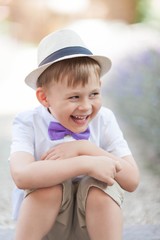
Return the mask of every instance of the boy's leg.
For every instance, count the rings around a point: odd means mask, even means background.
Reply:
[[[55,221],[60,209],[62,200],[62,185],[58,185],[53,187],[41,189],[36,190],[32,192],[24,199],[21,207],[20,214],[18,219],[16,231],[16,235],[15,239],[18,240],[41,240],[43,236],[45,236],[51,228],[55,222]]]
[[[114,200],[100,189],[93,187],[91,187],[89,191],[88,196],[86,203],[86,224],[88,232],[89,235],[91,240],[121,240],[122,238],[122,213],[120,208]]]
[[[57,217],[56,221],[54,225],[48,233],[43,239],[44,240],[71,240],[72,232],[73,213],[74,201],[74,190],[73,185],[71,180],[68,180],[62,184],[63,186],[63,196],[62,205],[59,213]]]
[[[123,203],[124,192],[116,182],[113,186],[108,186],[104,183],[97,180],[89,177],[85,177],[85,178],[81,180],[78,190],[77,195],[77,221],[75,229],[75,235],[77,240],[82,239],[82,235],[84,240],[97,240],[101,239],[110,240],[118,240],[122,239],[122,213],[119,206]]]

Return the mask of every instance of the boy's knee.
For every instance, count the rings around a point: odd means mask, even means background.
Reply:
[[[113,201],[110,196],[105,193],[100,189],[96,187],[91,187],[88,192],[87,200],[86,202],[86,206],[87,206],[98,209],[101,207],[105,206],[108,202],[109,201]]]
[[[35,198],[35,199],[37,198],[42,201],[47,202],[56,200],[54,201],[61,201],[62,199],[62,185],[56,185],[56,186],[45,188],[37,189],[28,194],[29,195]]]

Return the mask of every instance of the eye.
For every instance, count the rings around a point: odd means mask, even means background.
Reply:
[[[94,98],[98,96],[99,96],[100,93],[98,92],[94,92],[90,94],[90,98]]]
[[[79,98],[79,96],[71,96],[70,98],[69,96],[69,100],[73,101],[77,101]]]

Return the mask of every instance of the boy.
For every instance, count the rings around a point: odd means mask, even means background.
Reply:
[[[36,90],[36,97],[42,105],[32,111],[20,113],[15,119],[13,125],[13,140],[11,150],[11,159],[10,164],[12,176],[17,187],[15,195],[15,206],[18,219],[15,240],[38,240],[42,239],[85,240],[118,240],[122,239],[122,219],[121,206],[123,199],[123,190],[134,191],[139,183],[139,174],[137,166],[113,114],[110,110],[101,106],[101,99],[100,90],[101,86],[100,77],[110,69],[111,63],[107,57],[93,55],[86,47],[78,35],[70,30],[65,29],[51,34],[42,40],[39,46],[38,53],[39,66],[27,76],[25,80],[28,85]],[[24,198],[20,202],[20,196],[24,192]],[[21,206],[19,215],[17,208]]]

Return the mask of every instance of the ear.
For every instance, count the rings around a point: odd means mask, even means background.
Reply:
[[[47,100],[46,91],[43,89],[45,88],[39,87],[36,89],[36,96],[38,100],[43,106],[48,108],[49,106],[49,104]]]

